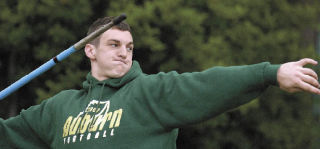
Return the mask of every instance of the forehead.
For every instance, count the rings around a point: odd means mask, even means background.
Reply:
[[[108,30],[101,35],[100,41],[105,42],[109,41],[110,40],[117,40],[123,43],[128,43],[133,42],[133,39],[131,33],[128,31],[124,31],[117,29],[110,29]]]

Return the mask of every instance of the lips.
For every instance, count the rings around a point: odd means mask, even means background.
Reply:
[[[125,60],[117,59],[113,61],[124,63],[122,64],[127,64],[127,62]]]

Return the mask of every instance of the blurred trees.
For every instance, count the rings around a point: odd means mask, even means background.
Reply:
[[[0,4],[0,60],[1,82],[0,87],[4,88],[14,81],[28,73],[73,44],[85,36],[88,27],[96,18],[111,15],[118,15],[123,12],[128,15],[127,22],[132,26],[135,45],[134,58],[140,62],[144,71],[150,73],[175,70],[179,72],[194,71],[200,71],[216,65],[236,65],[249,64],[267,61],[274,63],[281,63],[306,57],[317,58],[314,48],[317,32],[319,32],[320,6],[319,2],[314,0],[268,0],[264,1],[244,0],[240,1],[232,0],[219,1],[215,0],[164,0],[160,1],[142,0],[129,1],[125,0],[110,1],[94,0],[84,0],[80,1],[70,0],[31,0],[27,1],[17,0],[2,0]],[[203,123],[181,129],[178,141],[178,148],[234,148],[238,149],[257,148],[265,149],[276,148],[319,148],[319,124],[312,113],[313,96],[304,93],[294,94],[287,94],[272,86],[257,100]],[[1,117],[6,118],[17,114],[21,109],[40,102],[64,89],[75,88],[80,88],[85,77],[90,69],[88,61],[82,51],[74,54],[6,99],[0,102],[0,111]]]

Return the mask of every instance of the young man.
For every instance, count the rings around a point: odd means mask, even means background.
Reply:
[[[306,91],[311,93],[320,94],[319,85],[317,75],[313,70],[302,67],[307,64],[317,65],[317,62],[311,59],[305,59],[295,62],[286,63],[282,65],[272,65],[266,62],[253,65],[228,67],[216,67],[200,72],[186,73],[180,74],[173,72],[150,75],[143,74],[137,61],[132,61],[133,49],[133,39],[128,25],[124,23],[120,24],[105,32],[85,47],[85,52],[91,63],[91,70],[83,84],[83,89],[62,91],[55,96],[46,100],[40,104],[23,111],[18,116],[5,120],[0,120],[0,148],[46,148],[69,149],[101,148],[114,149],[118,148],[155,149],[176,149],[176,140],[179,127],[204,121],[235,107],[248,102],[256,97],[270,85],[277,85],[282,89],[289,92]],[[90,27],[89,32],[91,32],[112,19],[107,17],[97,21]]]

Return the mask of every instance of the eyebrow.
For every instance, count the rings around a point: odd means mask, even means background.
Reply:
[[[108,42],[112,41],[118,43],[122,43],[118,40],[114,39],[110,39],[106,41]],[[133,42],[129,42],[128,45],[134,45]]]

